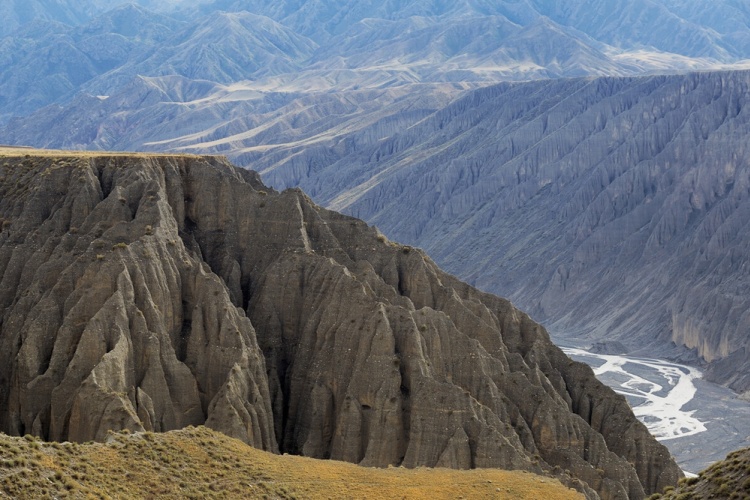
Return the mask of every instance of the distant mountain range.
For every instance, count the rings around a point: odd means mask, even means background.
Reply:
[[[4,22],[0,26],[0,37],[17,34],[28,29],[30,24],[41,22],[59,23],[70,26],[76,26],[87,23],[95,17],[104,13],[128,4],[138,5],[156,11],[169,11],[176,15],[178,7],[186,0],[132,0],[128,1],[116,0],[0,0],[0,13]]]
[[[732,58],[746,58],[750,44],[748,29],[750,22],[750,5],[731,0],[689,2],[678,0],[637,0],[628,2],[605,0],[574,0],[562,3],[545,0],[466,0],[451,2],[430,0],[375,2],[363,2],[355,0],[269,2],[265,0],[216,0],[203,6],[201,12],[208,12],[218,9],[230,11],[246,10],[268,16],[311,38],[321,41],[344,34],[355,24],[366,33],[368,27],[375,28],[372,33],[381,31],[370,23],[371,19],[395,21],[413,18],[433,18],[449,21],[487,17],[499,17],[519,26],[526,26],[545,17],[555,24],[575,30],[593,40],[624,50],[650,47],[656,50],[695,57]]]
[[[351,73],[344,83],[356,80],[360,86],[379,87],[418,82],[487,82],[596,75],[629,75],[746,65],[750,55],[750,6],[728,0],[710,3],[645,0],[616,3],[592,0],[558,3],[528,0],[496,2],[479,1],[439,2],[425,0],[377,3],[342,0],[323,2],[218,1],[201,3],[141,1],[123,5],[101,1],[36,1],[1,0],[0,11],[5,21],[0,34],[0,124],[15,116],[23,116],[49,104],[70,102],[78,92],[110,96],[135,78],[174,75],[226,84],[244,80],[263,81],[272,88],[282,74],[285,82],[296,81],[299,89],[311,78],[324,78],[330,88],[339,89],[342,71]]]
[[[37,20],[12,36],[0,40],[0,116],[26,113],[56,101],[70,98],[94,78],[138,60],[136,55],[148,52],[155,45],[163,43],[183,24],[174,19],[149,12],[133,5],[128,5],[109,12],[81,26],[71,27],[61,23]]]
[[[34,23],[27,34],[5,38],[0,45],[0,60],[4,63],[0,72],[0,108],[5,116],[28,112],[56,101],[69,99],[82,89],[91,95],[107,94],[130,84],[139,75],[178,75],[193,79],[201,79],[227,83],[259,76],[292,72],[299,69],[299,62],[310,57],[316,44],[267,18],[247,13],[217,13],[207,16],[196,23],[188,24],[150,12],[131,4],[106,13],[84,25],[74,28],[56,23]]]

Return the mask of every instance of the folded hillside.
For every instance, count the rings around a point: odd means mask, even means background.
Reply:
[[[299,189],[276,193],[262,185],[256,175],[215,157],[75,154],[9,150],[0,160],[0,315],[0,430],[12,435],[30,434],[52,441],[104,441],[109,430],[166,431],[202,424],[262,449],[377,466],[523,469],[556,475],[595,498],[638,498],[676,482],[681,473],[667,452],[633,415],[624,398],[600,384],[588,367],[570,360],[550,342],[546,331],[507,301],[479,291],[440,271],[420,250],[394,244],[362,221],[317,207]]]
[[[0,435],[0,498],[39,498],[43,497],[106,498],[255,498],[308,499],[348,498],[374,499],[385,498],[435,499],[472,498],[573,500],[583,496],[554,480],[522,472],[491,470],[457,471],[446,469],[372,469],[334,461],[323,461],[300,457],[275,455],[252,448],[241,442],[205,428],[188,428],[167,433],[110,434],[106,443],[42,443],[28,435],[26,439]]]
[[[425,248],[441,265],[484,290],[505,294],[556,333],[592,340],[619,340],[628,348],[652,355],[686,355],[709,362],[708,378],[742,392],[750,390],[750,306],[748,288],[750,189],[750,153],[746,139],[750,133],[750,71],[633,78],[572,79],[499,85],[471,92],[411,126],[383,134],[373,126],[338,135],[330,142],[354,147],[309,148],[290,142],[265,149],[250,163],[272,186],[299,186],[321,203],[372,222],[393,238]]]

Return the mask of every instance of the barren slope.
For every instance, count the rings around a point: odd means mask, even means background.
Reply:
[[[637,78],[576,79],[501,85],[474,91],[407,128],[382,138],[366,128],[336,137],[331,143],[358,145],[348,150],[302,150],[293,144],[277,144],[251,164],[273,186],[299,185],[321,203],[375,223],[393,238],[423,247],[449,270],[481,288],[507,296],[559,334],[595,339],[621,340],[628,348],[709,361],[709,376],[741,392],[750,389],[750,336],[747,219],[750,212],[750,161],[746,138],[750,133],[750,113],[747,106],[750,72],[730,72]],[[671,343],[689,348],[693,353],[666,352]]]

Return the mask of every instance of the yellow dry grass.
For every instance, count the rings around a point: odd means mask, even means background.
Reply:
[[[648,498],[655,500],[659,499],[664,500],[696,500],[708,498],[739,500],[750,500],[750,448],[745,448],[731,453],[723,460],[717,462],[699,473],[698,477],[685,478],[681,479],[677,487],[668,487],[660,494],[655,494]]]
[[[275,455],[252,448],[241,442],[205,428],[190,428],[169,433],[113,434],[107,444],[42,443],[29,436],[17,438],[0,435],[0,497],[25,498],[227,498],[372,499],[486,499],[543,499],[547,500],[583,498],[578,493],[561,485],[558,481],[523,472],[492,470],[457,471],[444,469],[372,469],[341,462]]]

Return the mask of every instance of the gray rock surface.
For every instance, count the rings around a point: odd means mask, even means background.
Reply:
[[[545,330],[505,300],[481,292],[440,271],[421,250],[392,243],[364,222],[317,207],[299,189],[277,193],[263,186],[255,173],[233,167],[222,159],[179,156],[62,155],[29,153],[0,158],[0,315],[0,429],[11,434],[33,433],[49,439],[103,439],[108,429],[167,430],[201,422],[262,448],[377,466],[384,465],[518,468],[554,474],[594,498],[638,498],[675,482],[681,473],[667,452],[634,417],[625,400],[597,381],[589,367],[572,361],[550,342]]]

